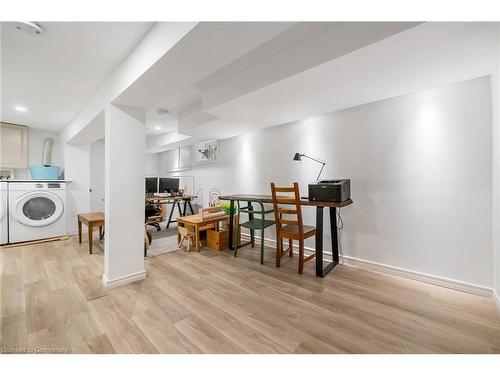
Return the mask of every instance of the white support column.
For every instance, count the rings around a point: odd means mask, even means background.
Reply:
[[[497,71],[491,77],[492,101],[492,196],[493,209],[492,222],[493,247],[494,277],[493,296],[498,307],[500,310],[500,27],[498,27],[497,42]]]
[[[144,203],[145,187],[144,183],[145,171],[145,129],[144,124],[110,103],[105,109],[105,255],[103,282],[106,287],[112,287],[140,280],[145,278],[144,261]]]

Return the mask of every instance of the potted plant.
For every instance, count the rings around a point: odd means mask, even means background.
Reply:
[[[227,215],[230,215],[230,204],[229,202],[224,204],[225,211]],[[237,214],[237,209],[236,204],[233,209],[233,214]]]

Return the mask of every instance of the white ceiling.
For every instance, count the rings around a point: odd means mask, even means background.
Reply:
[[[167,99],[193,87],[195,83],[270,39],[274,37],[293,25],[294,23],[274,22],[202,22],[196,25],[184,38],[156,62],[149,69],[114,101],[118,104],[148,109],[157,104],[163,99]]]
[[[254,59],[250,65],[240,61],[229,64],[197,84],[200,105],[191,113],[179,117],[177,132],[191,136],[192,143],[207,139],[231,137],[261,128],[282,124],[341,109],[398,96],[421,90],[491,74],[498,69],[498,49],[499,23],[426,23],[407,27],[400,25],[372,24],[356,25],[352,23],[341,25],[344,32],[340,33],[335,23],[301,42],[285,49],[275,45],[272,52],[255,59],[255,49],[244,56]],[[166,150],[186,143],[185,139],[181,142],[172,136],[163,139],[173,141],[160,146],[157,141],[148,143],[150,150]],[[355,26],[348,32],[348,26]],[[327,50],[315,54],[320,49]]]
[[[115,104],[137,107],[147,111],[146,115],[147,123],[146,133],[153,136],[178,129],[178,120],[193,111],[199,111],[201,107],[201,96],[196,84],[210,75],[293,26],[295,23],[280,22],[203,22],[197,24],[189,33],[166,54],[162,57],[146,72],[115,99]],[[167,109],[170,113],[166,115],[158,115],[159,108]]]
[[[204,112],[220,119],[194,129],[180,127],[179,131],[190,134],[206,132],[209,138],[233,136],[257,129],[303,119],[308,117],[402,95],[422,90],[491,74],[498,68],[498,47],[499,23],[460,23],[425,23],[324,63],[268,85],[264,85],[213,106],[206,105],[212,100],[204,100]],[[212,97],[209,91],[204,93],[204,97]],[[228,87],[238,87],[229,82]]]
[[[12,22],[1,22],[1,121],[16,123],[51,131],[58,131],[71,122],[91,98],[105,79],[133,49],[154,24],[149,22],[56,22],[38,23],[45,30],[41,35],[29,34],[17,30]],[[19,112],[14,109],[15,105],[27,108],[26,112]]]
[[[289,77],[416,26],[417,22],[389,22],[385,23],[363,22],[286,22],[202,22],[192,29],[181,41],[122,93],[113,103],[146,109],[147,134],[153,137],[166,132],[190,129],[194,131],[204,124],[213,122],[220,117],[203,110],[234,99]],[[166,115],[157,114],[160,107],[171,112]]]
[[[273,126],[344,108],[489,74],[498,68],[497,46],[499,23],[358,23],[354,22],[292,23],[275,22],[267,23],[202,22],[195,26],[112,102],[145,120],[148,135],[147,146],[149,152],[157,152],[209,139],[230,137],[260,128]],[[108,74],[116,67],[145,32],[150,28],[151,24],[48,24],[47,29],[60,35],[52,38],[61,40],[60,48],[49,42],[52,53],[39,51],[44,72],[36,64],[37,51],[25,51],[29,44],[26,40],[23,48],[14,43],[16,39],[30,39],[33,46],[41,44],[33,36],[15,33],[5,26],[1,37],[11,44],[2,45],[2,51],[14,51],[16,58],[2,56],[2,96],[6,87],[10,88],[2,99],[3,120],[56,130],[67,124],[78,112]],[[87,143],[104,135],[104,116],[98,116],[79,137],[78,142]],[[64,36],[80,27],[89,29],[84,39],[85,55]],[[135,35],[135,41],[127,48],[120,42],[124,32]],[[109,52],[111,43],[109,38],[122,47],[121,57]],[[25,105],[29,110],[23,114],[12,112],[13,105]],[[167,109],[169,114],[159,114],[157,109]],[[17,101],[16,94],[27,101]]]

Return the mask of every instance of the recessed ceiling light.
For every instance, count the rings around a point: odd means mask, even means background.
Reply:
[[[156,130],[160,130],[163,128],[160,126],[155,126],[154,129]]]
[[[26,112],[27,110],[27,108],[22,106],[14,106],[14,109],[17,111],[22,112]]]
[[[170,113],[170,111],[166,109],[161,108],[157,110],[157,113],[160,115],[166,115]]]

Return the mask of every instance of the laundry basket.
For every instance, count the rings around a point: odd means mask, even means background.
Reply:
[[[60,168],[56,166],[50,166],[39,165],[35,166],[30,166],[30,173],[33,180],[57,180],[59,177],[60,172]]]

